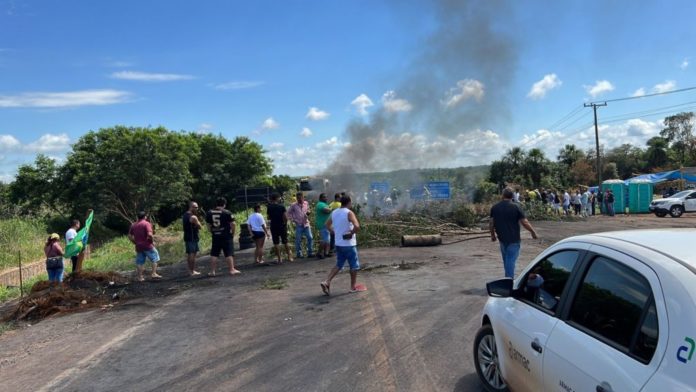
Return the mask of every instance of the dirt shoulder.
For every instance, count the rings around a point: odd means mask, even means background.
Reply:
[[[366,270],[358,278],[368,286],[368,292],[347,295],[348,275],[340,273],[333,285],[331,297],[322,296],[319,284],[333,264],[333,260],[301,260],[282,266],[254,266],[249,253],[238,255],[242,276],[188,279],[183,263],[164,269],[165,280],[147,283],[142,295],[107,310],[96,310],[48,319],[32,326],[10,331],[0,336],[0,375],[4,389],[16,391],[67,390],[73,391],[158,390],[318,391],[322,390],[353,391],[480,391],[471,358],[474,333],[480,324],[479,313],[486,299],[484,283],[503,275],[498,247],[486,238],[429,248],[377,248],[360,250],[361,263]],[[571,235],[630,228],[665,227],[696,227],[696,215],[675,219],[648,216],[595,217],[578,222],[532,222],[542,237],[534,242],[525,232],[518,270],[549,244]],[[286,283],[284,290],[263,290],[269,281]],[[200,259],[204,271],[208,265],[207,257]]]

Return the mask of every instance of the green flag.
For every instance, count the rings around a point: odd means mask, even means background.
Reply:
[[[64,257],[67,258],[78,255],[84,248],[88,243],[89,231],[92,223],[93,217],[93,210],[89,215],[87,219],[83,228],[79,231],[74,239],[69,243],[66,246]]]

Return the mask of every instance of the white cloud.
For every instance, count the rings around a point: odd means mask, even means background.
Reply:
[[[182,74],[160,73],[149,73],[137,71],[119,71],[111,74],[110,77],[116,79],[136,81],[153,82],[158,82],[177,81],[194,79],[194,76]]]
[[[382,102],[384,107],[387,112],[407,112],[412,110],[412,106],[407,100],[396,97],[396,93],[392,90],[385,92],[382,98]]]
[[[51,134],[44,134],[37,140],[28,144],[24,147],[25,151],[32,153],[64,152],[68,151],[70,148],[70,138],[65,133],[57,135]]]
[[[326,119],[330,116],[330,114],[315,107],[310,107],[306,115],[306,118],[313,121],[318,121]]]
[[[14,136],[10,135],[0,135],[0,151],[9,151],[17,149],[21,144]]]
[[[638,89],[632,94],[632,97],[640,97],[645,95],[646,93],[645,89],[642,87]]]
[[[687,60],[686,58],[681,62],[680,67],[680,69],[685,70],[688,68],[689,64],[688,58]]]
[[[484,95],[484,85],[480,81],[472,79],[465,79],[457,82],[456,87],[451,88],[446,94],[446,98],[444,102],[445,106],[449,108],[456,106],[465,101],[472,98],[478,102],[480,102]]]
[[[196,133],[201,134],[206,134],[211,133],[211,132],[214,128],[213,124],[207,123],[201,123],[196,131]]]
[[[300,136],[307,138],[313,135],[313,133],[310,128],[304,127],[300,133]]]
[[[110,61],[106,63],[106,66],[111,67],[118,68],[122,68],[131,67],[135,65],[134,63],[126,61]]]
[[[368,108],[374,105],[371,99],[367,95],[363,93],[354,99],[351,103],[355,108],[359,115],[367,115],[367,108]]]
[[[247,89],[257,87],[262,85],[266,83],[262,81],[232,81],[223,83],[211,85],[214,89],[221,90],[232,90]]]
[[[265,120],[264,121],[261,126],[262,130],[269,130],[276,129],[281,125],[271,117],[270,117]]]
[[[655,85],[652,90],[653,93],[662,93],[671,91],[675,89],[676,87],[676,82],[672,80],[667,80],[667,81]]]
[[[326,140],[316,144],[316,147],[321,150],[323,150],[330,147],[336,146],[338,143],[338,138],[335,136],[328,139]]]
[[[16,95],[0,95],[0,108],[21,107],[30,107],[57,108],[100,105],[108,105],[126,102],[131,98],[131,93],[123,91],[105,89],[107,90],[88,90],[64,92],[29,92]]]
[[[270,149],[274,150],[278,150],[283,148],[284,147],[284,143],[280,142],[275,142],[270,144]]]
[[[593,85],[585,85],[583,86],[588,94],[593,98],[604,93],[609,92],[614,90],[615,88],[612,83],[606,80],[595,81],[597,82]]]
[[[555,73],[545,75],[541,80],[534,83],[532,87],[527,96],[528,97],[534,100],[536,100],[544,98],[547,92],[551,90],[561,86],[562,82]]]

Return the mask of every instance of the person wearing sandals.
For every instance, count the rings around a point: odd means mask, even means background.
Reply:
[[[265,239],[269,236],[268,230],[263,216],[260,212],[261,206],[257,204],[253,207],[254,213],[247,219],[247,226],[256,246],[255,253],[255,262],[259,264],[264,264],[263,256]]]
[[[157,273],[157,267],[160,257],[158,252],[154,245],[153,228],[151,224],[147,219],[147,214],[144,210],[137,213],[138,221],[132,224],[128,236],[129,240],[135,245],[136,255],[135,264],[136,262],[137,277],[138,281],[144,281],[144,266],[146,259],[150,259],[152,266],[151,277],[155,279],[163,277]]]
[[[356,233],[360,232],[360,225],[356,216],[350,209],[352,204],[350,196],[346,195],[341,198],[341,208],[333,211],[327,221],[326,226],[328,229],[336,234],[336,256],[337,262],[330,272],[326,280],[320,284],[321,288],[325,295],[330,295],[330,285],[332,280],[343,267],[347,261],[350,268],[350,292],[364,291],[366,287],[357,284],[357,273],[360,268],[357,247]]]
[[[48,275],[48,279],[52,287],[54,284],[58,285],[62,282],[64,269],[63,258],[64,251],[60,245],[60,236],[56,233],[52,233],[48,238],[44,247],[44,251],[46,258],[46,267]]]

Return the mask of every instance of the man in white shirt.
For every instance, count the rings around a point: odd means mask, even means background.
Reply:
[[[330,295],[330,287],[331,281],[342,268],[347,261],[350,267],[350,277],[351,281],[350,292],[365,291],[365,286],[356,284],[357,273],[360,268],[357,247],[356,233],[360,231],[360,225],[355,214],[350,209],[352,204],[350,196],[346,195],[341,198],[341,207],[332,212],[326,223],[326,227],[331,232],[335,233],[336,256],[337,262],[330,272],[327,280],[320,284],[325,295]]]
[[[77,235],[77,231],[79,230],[81,225],[79,220],[73,219],[71,222],[71,227],[67,231],[65,235],[66,245],[73,241]],[[76,272],[77,265],[79,256],[75,255],[71,257],[72,267],[72,273]]]

